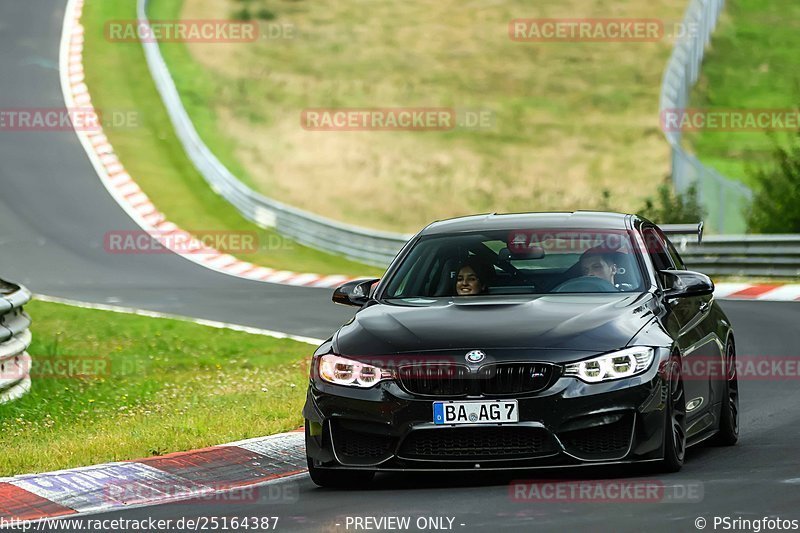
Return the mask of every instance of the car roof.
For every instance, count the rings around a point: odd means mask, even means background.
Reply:
[[[629,221],[632,215],[620,213],[592,211],[577,211],[573,212],[563,212],[492,214],[484,214],[461,217],[434,222],[421,231],[420,235],[427,235],[488,230],[537,229],[597,229],[624,230],[630,228]]]

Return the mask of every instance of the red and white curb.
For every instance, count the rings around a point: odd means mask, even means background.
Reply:
[[[227,503],[247,503],[262,504],[291,503],[297,496],[297,490],[257,490],[261,486],[277,480],[305,473],[306,467],[302,430],[196,450],[132,461],[116,462],[46,473],[0,478],[0,524],[16,526],[20,522],[98,513],[123,508],[133,508],[173,502],[198,502],[203,505],[223,505]],[[223,328],[318,345],[323,340],[232,324],[102,304],[95,304],[36,294],[38,300],[121,313],[131,313],[144,316],[188,321],[212,327]],[[236,498],[227,495],[231,490],[252,487],[246,491],[239,491]]]
[[[154,239],[166,248],[195,263],[219,272],[246,279],[290,285],[328,288],[337,286],[353,278],[343,275],[322,275],[311,273],[299,273],[258,266],[212,248],[201,246],[189,253],[175,251],[174,242],[188,242],[189,233],[168,221],[163,213],[158,210],[125,169],[99,124],[89,131],[75,130],[99,177],[112,196],[133,220]],[[82,55],[84,44],[84,29],[80,21],[85,0],[69,0],[65,16],[60,51],[60,69],[62,90],[67,108],[88,115],[94,111],[90,94],[85,79]]]
[[[89,514],[173,502],[199,501],[204,505],[223,505],[227,503],[287,503],[297,496],[297,491],[259,491],[258,486],[307,472],[303,430],[297,431],[186,452],[182,452],[134,461],[116,462],[68,470],[0,479],[0,517],[5,523]],[[224,497],[225,493],[244,487],[254,487],[235,499]]]
[[[774,301],[800,301],[800,284],[773,285],[767,284],[725,283],[716,283],[714,294],[716,298],[730,300],[751,300]]]

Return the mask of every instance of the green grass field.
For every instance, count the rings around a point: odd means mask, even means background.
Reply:
[[[151,0],[151,19],[230,19],[247,6],[253,17],[266,10],[259,23],[265,33],[275,28],[293,28],[286,38],[263,39],[256,43],[168,43],[161,46],[185,104],[204,139],[237,175],[269,196],[330,217],[364,226],[397,231],[413,231],[433,220],[477,212],[607,208],[635,212],[669,172],[669,153],[658,123],[658,97],[661,75],[673,44],[669,36],[656,43],[611,42],[520,43],[509,40],[508,25],[513,18],[560,17],[583,18],[601,17],[661,18],[669,30],[683,16],[686,0],[660,0],[646,4],[632,0],[547,0],[533,4],[520,0],[502,0],[489,4],[417,0],[395,3],[346,0],[330,4],[301,0],[283,3],[266,0]],[[485,111],[493,117],[492,127],[441,132],[330,132],[308,131],[300,126],[300,113],[308,107],[445,107]],[[611,192],[608,203],[602,199],[603,189]]]
[[[106,128],[106,133],[125,167],[158,208],[172,221],[188,231],[202,232],[215,231],[261,231],[260,243],[281,243],[252,253],[237,254],[241,259],[268,267],[321,274],[381,275],[381,270],[333,255],[320,252],[279,237],[271,231],[261,230],[247,221],[225,200],[213,192],[189,161],[176,137],[151,78],[139,43],[110,42],[103,33],[106,21],[135,19],[135,0],[86,0],[82,22],[86,30],[84,58],[87,81],[95,107],[103,113],[117,110],[136,111],[139,118],[137,127]],[[227,145],[220,139],[222,153]]]
[[[712,38],[712,45],[705,58],[700,80],[692,96],[691,107],[701,108],[744,109],[797,109],[800,104],[800,3],[793,0],[778,0],[767,2],[760,0],[730,0],[727,4],[721,22]],[[773,144],[764,132],[724,132],[707,131],[688,135],[688,139],[701,161],[728,176],[752,185],[748,168],[770,162]],[[779,133],[777,139],[781,142],[783,133]]]
[[[135,459],[218,444],[295,429],[302,424],[301,412],[307,380],[306,361],[315,348],[303,343],[193,324],[176,320],[150,318],[34,301],[25,307],[33,320],[33,342],[28,351],[34,359],[32,392],[16,402],[0,407],[0,477],[115,461]],[[58,365],[72,364],[73,371],[65,371]]]

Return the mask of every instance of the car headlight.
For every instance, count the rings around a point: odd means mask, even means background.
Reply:
[[[391,372],[369,364],[363,363],[332,354],[327,354],[320,357],[318,362],[319,376],[322,380],[333,384],[366,388],[371,387],[380,381],[386,379],[391,379],[393,376]]]
[[[651,366],[654,356],[654,349],[650,347],[632,347],[575,363],[565,365],[565,376],[573,376],[590,383],[594,383],[629,377],[645,372]]]

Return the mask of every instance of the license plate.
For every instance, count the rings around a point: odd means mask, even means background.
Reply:
[[[434,414],[433,419],[435,424],[442,425],[474,424],[489,423],[509,423],[518,422],[518,403],[515,399],[506,401],[442,402],[434,402],[433,407]]]

